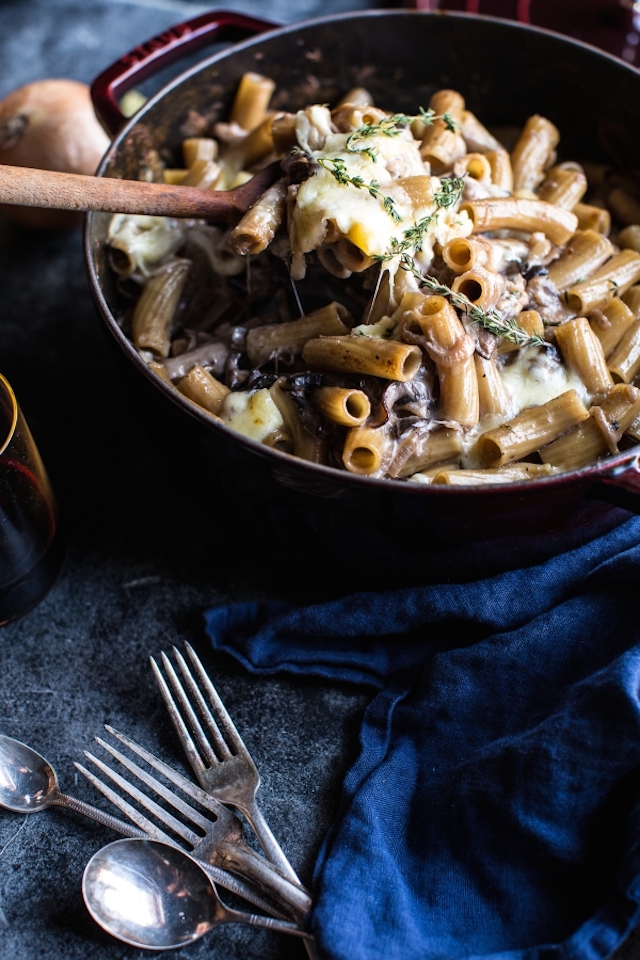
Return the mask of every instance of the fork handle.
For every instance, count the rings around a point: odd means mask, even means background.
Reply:
[[[310,909],[312,902],[309,894],[299,886],[284,877],[265,860],[254,852],[246,845],[224,840],[217,845],[217,853],[223,858],[225,867],[240,876],[265,888],[285,906],[294,910],[296,914],[304,916]]]
[[[269,861],[278,869],[280,873],[295,884],[305,889],[279,844],[256,801],[249,804],[237,807],[244,816],[252,829]]]
[[[87,803],[59,792],[52,800],[52,804],[81,814],[103,825],[112,829],[126,837],[135,838],[147,838],[146,834],[140,829],[94,807]]]

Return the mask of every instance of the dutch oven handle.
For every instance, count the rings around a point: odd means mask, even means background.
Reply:
[[[636,514],[640,514],[640,453],[630,453],[629,458],[620,464],[608,469],[603,470],[591,491],[591,495],[597,499],[607,502]]]
[[[137,83],[147,78],[189,52],[212,43],[226,41],[236,42],[275,28],[274,23],[232,12],[222,11],[213,11],[176,25],[133,49],[101,73],[94,81],[91,87],[91,96],[96,114],[109,136],[114,137],[127,120],[120,110],[118,98]]]

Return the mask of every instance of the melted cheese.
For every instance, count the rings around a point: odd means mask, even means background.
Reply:
[[[574,389],[585,404],[589,405],[591,399],[582,381],[564,365],[555,359],[551,352],[543,348],[531,347],[519,351],[515,361],[502,369],[502,376],[514,404],[514,415],[528,407],[537,406],[557,397],[570,389]]]
[[[426,169],[419,153],[419,143],[408,135],[393,137],[379,135],[368,138],[365,145],[372,150],[375,160],[360,149],[356,152],[347,151],[348,134],[332,134],[327,136],[322,150],[313,152],[314,157],[343,161],[348,178],[361,178],[364,185],[358,188],[351,183],[340,183],[330,169],[320,166],[314,175],[299,185],[293,215],[295,246],[300,253],[309,253],[323,242],[329,225],[369,256],[383,255],[391,248],[393,240],[401,242],[407,229],[420,220],[437,212],[437,219],[429,231],[442,243],[456,236],[467,236],[472,230],[472,224],[466,213],[439,209],[430,197],[414,202],[397,182],[398,178],[426,176]],[[397,223],[384,207],[384,196],[391,196],[401,220]],[[366,186],[376,182],[380,195],[372,196]],[[432,195],[441,187],[438,178],[431,177]]]
[[[271,434],[283,427],[283,420],[275,404],[272,399],[268,389],[262,389],[252,392],[247,391],[235,392],[228,394],[224,401],[220,414],[226,425],[247,437],[258,442],[263,442]]]
[[[118,270],[127,277],[138,270],[144,278],[149,276],[154,266],[164,258],[177,251],[184,241],[185,229],[176,219],[143,215],[117,214],[111,219],[108,234],[108,242],[110,246],[121,251],[127,255],[129,262],[129,269]]]

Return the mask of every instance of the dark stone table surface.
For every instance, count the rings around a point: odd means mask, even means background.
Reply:
[[[65,571],[45,601],[21,620],[0,630],[0,731],[30,743],[54,764],[62,789],[108,810],[108,806],[72,767],[108,722],[180,767],[181,752],[148,668],[148,656],[189,639],[201,654],[263,775],[262,800],[270,825],[307,883],[321,842],[338,809],[341,780],[358,752],[358,726],[369,695],[354,687],[300,679],[256,679],[208,648],[200,616],[208,606],[232,600],[270,597],[305,601],[331,595],[337,588],[329,580],[305,575],[297,584],[266,529],[243,530],[241,520],[221,511],[215,525],[199,523],[199,508],[219,495],[145,429],[113,365],[95,315],[82,264],[80,231],[57,236],[30,233],[0,219],[0,369],[12,383],[45,460],[62,507],[69,546]],[[0,812],[0,958],[26,960],[45,954],[51,960],[110,960],[148,955],[111,940],[89,919],[80,894],[81,873],[90,855],[114,836],[94,823],[56,810],[28,816]],[[56,75],[88,81],[122,53],[170,25],[208,9],[210,5],[184,0],[4,0],[0,5],[0,96],[30,80]],[[249,960],[304,957],[300,942],[244,927],[226,926],[188,949],[186,956]],[[376,4],[335,0],[226,0],[221,6],[284,22]],[[632,937],[616,960],[630,960],[640,952],[640,939]]]

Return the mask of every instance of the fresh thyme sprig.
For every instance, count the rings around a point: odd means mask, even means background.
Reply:
[[[403,128],[410,125],[416,121],[420,121],[424,126],[430,126],[437,120],[442,120],[449,131],[455,133],[458,128],[458,124],[448,111],[438,116],[433,109],[424,110],[421,106],[417,115],[411,115],[399,113],[383,118],[379,123],[365,123],[354,131],[348,138],[346,142],[347,152],[367,154],[374,163],[377,158],[377,153],[373,147],[359,145],[364,141],[374,136],[379,135],[390,137],[397,137]]]
[[[438,207],[446,209],[455,205],[460,198],[464,189],[465,183],[464,177],[448,177],[440,179],[440,188],[434,195],[434,201]]]
[[[395,205],[393,198],[382,193],[379,183],[375,180],[367,182],[360,176],[350,176],[344,160],[340,158],[333,158],[315,157],[316,162],[335,177],[338,183],[352,186],[358,189],[365,188],[373,198],[382,200],[384,209],[396,224],[401,222],[402,218]]]
[[[424,276],[417,266],[414,259],[408,253],[402,253],[400,257],[400,266],[412,274],[434,294],[445,297],[454,306],[463,311],[470,321],[479,325],[498,336],[519,346],[537,346],[548,347],[547,341],[537,335],[530,336],[519,326],[514,318],[502,318],[494,311],[484,311],[470,302],[467,297],[460,293],[454,292],[451,288],[428,275]]]

